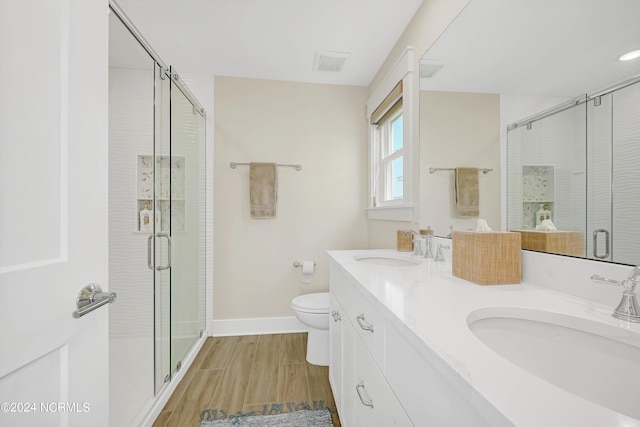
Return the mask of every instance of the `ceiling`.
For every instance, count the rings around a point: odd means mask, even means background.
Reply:
[[[365,86],[369,84],[422,2],[422,0],[117,0],[118,4],[166,63],[175,66],[178,72],[207,74],[290,81]],[[316,51],[346,52],[351,54],[342,72],[313,71]]]
[[[586,93],[590,93],[640,73],[640,59],[623,63],[617,58],[628,51],[640,48],[640,0],[472,0],[424,55],[423,63],[444,65],[433,77],[421,79],[421,89],[511,94],[545,95],[573,97]]]

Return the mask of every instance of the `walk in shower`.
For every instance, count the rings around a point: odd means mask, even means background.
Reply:
[[[116,4],[110,5],[109,118],[109,289],[118,294],[118,303],[110,307],[110,426],[138,426],[147,417],[189,356],[202,341],[205,331],[206,235],[207,207],[205,121],[204,111],[173,68],[165,65]]]

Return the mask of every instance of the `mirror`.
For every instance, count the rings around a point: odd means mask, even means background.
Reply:
[[[508,127],[507,158],[507,228],[529,230],[523,233],[523,247],[626,264],[637,264],[640,259],[640,230],[636,225],[637,212],[636,205],[637,189],[640,182],[637,165],[640,154],[640,83],[634,79],[603,93],[579,98],[553,111]],[[560,232],[543,236],[555,239],[555,246],[542,248],[525,241],[525,236],[542,235],[530,232],[546,217],[551,218]]]
[[[612,184],[606,176],[617,176],[616,188],[637,187],[629,167],[622,171],[623,160],[633,164],[631,151],[605,162],[601,153],[614,150],[616,135],[626,135],[634,123],[639,133],[626,139],[639,141],[640,97],[635,105],[629,88],[601,96],[594,107],[595,97],[585,97],[640,74],[640,60],[622,62],[617,58],[628,51],[640,48],[640,29],[632,18],[640,15],[640,2],[633,0],[568,0],[559,2],[494,0],[471,0],[442,35],[425,53],[420,62],[420,156],[422,207],[443,194],[451,201],[453,178],[447,172],[427,173],[430,167],[449,168],[464,166],[493,169],[492,173],[480,176],[480,218],[486,219],[494,230],[535,228],[536,212],[547,214],[564,234],[580,241],[580,247],[570,253],[550,247],[534,249],[594,258],[593,231],[605,229],[609,234],[609,256],[605,257],[606,232],[596,232],[596,259],[632,264],[640,263],[640,252],[624,240],[640,241],[640,234],[626,238],[634,224],[628,220],[633,198],[630,193],[616,195],[606,191]],[[449,100],[463,97],[469,101],[449,116],[437,119],[479,130],[465,141],[447,141],[447,134],[437,139],[422,136],[432,134],[433,124],[426,115],[439,114],[428,99],[438,99],[444,106]],[[419,226],[432,225],[437,235],[448,235],[448,225],[465,229],[475,228],[475,220],[460,220],[450,208],[445,218],[438,217],[441,205],[424,209]],[[604,120],[617,96],[628,110],[619,120]],[[525,121],[507,133],[507,126],[562,104],[555,114],[538,118],[528,127]],[[499,149],[486,158],[476,147],[493,138],[497,138]],[[494,133],[469,122],[473,117],[482,117],[495,124]],[[630,122],[623,131],[613,130],[617,123],[625,120]],[[440,148],[449,144],[449,156],[439,156]],[[595,145],[602,138],[609,144]],[[603,213],[614,211],[609,219]],[[627,221],[625,232],[619,227]]]

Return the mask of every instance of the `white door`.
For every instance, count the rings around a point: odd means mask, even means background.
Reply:
[[[72,317],[79,290],[92,281],[108,289],[107,147],[108,65],[108,4],[106,0],[0,0],[0,185],[0,426],[108,426],[108,305],[77,319]]]

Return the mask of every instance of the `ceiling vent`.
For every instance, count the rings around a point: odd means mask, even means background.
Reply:
[[[315,57],[313,69],[316,71],[341,72],[344,68],[350,56],[350,53],[339,52],[329,51],[317,51]]]

